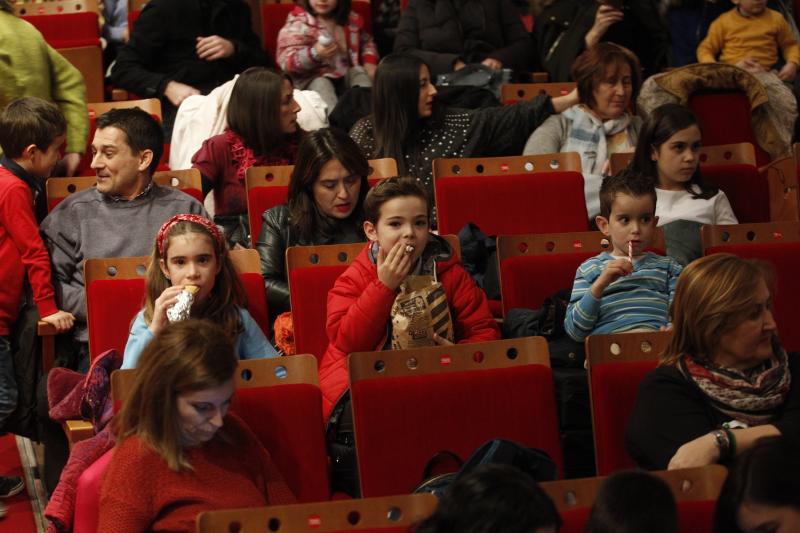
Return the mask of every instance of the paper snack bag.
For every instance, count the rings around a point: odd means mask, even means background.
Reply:
[[[392,349],[405,349],[436,345],[434,338],[434,333],[452,342],[454,337],[452,320],[444,290],[441,284],[431,276],[424,275],[420,276],[408,276],[400,287],[400,292],[396,298],[391,311],[392,323]]]

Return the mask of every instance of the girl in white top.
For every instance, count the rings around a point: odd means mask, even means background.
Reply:
[[[656,212],[659,226],[678,220],[690,221],[702,224],[738,224],[737,219],[724,192],[702,180],[699,165],[699,151],[702,139],[702,134],[696,117],[690,109],[677,104],[665,104],[655,109],[646,120],[640,133],[631,167],[645,175],[657,177],[656,186],[657,195]]]

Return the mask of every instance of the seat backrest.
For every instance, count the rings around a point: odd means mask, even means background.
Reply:
[[[265,211],[277,205],[284,204],[288,201],[288,190],[291,177],[294,168],[293,164],[283,166],[258,166],[250,167],[246,172],[246,189],[248,209],[248,219],[250,226],[251,241],[254,247],[260,235],[262,224],[262,216]],[[379,180],[397,175],[397,166],[394,158],[368,160],[370,171],[368,178],[370,187],[375,185]]]
[[[437,159],[433,164],[436,204],[440,232],[456,234],[469,222],[474,223],[487,235],[584,231],[589,229],[584,197],[584,186],[579,155],[574,152],[526,156],[481,158]]]
[[[153,180],[159,185],[173,187],[191,196],[202,203],[204,199],[202,191],[202,179],[199,169],[193,168],[188,169],[158,171],[153,174]]]
[[[47,43],[54,48],[69,48],[89,46],[100,49],[100,33],[98,19],[98,6],[96,0],[61,0],[57,2],[34,2],[12,3],[17,15],[31,24],[39,30]]]
[[[744,224],[725,226],[703,226],[701,233],[705,254],[722,253],[732,253],[741,257],[766,261],[772,265],[775,275],[775,292],[773,296],[773,310],[782,344],[787,351],[800,351],[800,329],[796,328],[797,302],[800,297],[800,279],[797,275],[797,267],[800,263],[800,222],[772,222],[759,224]]]
[[[84,276],[86,291],[90,360],[108,349],[115,349],[122,355],[128,338],[131,322],[144,305],[145,289],[144,277],[150,258],[146,256],[137,257],[101,258],[87,259],[84,264]],[[231,250],[230,255],[231,259],[243,285],[248,299],[248,310],[265,334],[269,334],[269,319],[259,257],[255,250]]]
[[[46,192],[48,212],[53,210],[58,204],[71,194],[96,185],[97,180],[95,176],[80,176],[76,177],[65,177],[51,178],[46,181]]]
[[[554,97],[562,96],[566,95],[577,87],[576,82],[549,82],[545,83],[527,83],[505,84],[501,86],[501,101],[506,105],[512,104],[521,101],[526,101],[531,100],[542,94]]]
[[[711,533],[713,529],[713,517],[716,501],[728,472],[723,466],[714,464],[709,466],[665,471],[655,471],[650,473],[665,481],[672,491],[678,506],[679,528],[680,533]],[[606,477],[587,478],[563,480],[539,483],[542,488],[554,502],[564,521],[560,533],[585,533],[590,511],[599,489]]]
[[[351,244],[291,247],[286,250],[286,258],[296,353],[310,353],[321,359],[327,347],[328,341],[326,330],[327,308],[327,296],[337,279],[364,248],[364,243]]]
[[[503,438],[546,451],[563,472],[553,381],[546,341],[541,336],[507,340],[407,350],[352,353],[348,359],[357,457],[362,496],[367,497],[408,493],[421,483],[426,463],[439,451],[448,450],[465,459],[480,445],[493,438]]]
[[[732,90],[730,91],[713,91],[692,94],[689,99],[688,106],[696,115],[703,131],[703,142],[708,145],[722,145],[734,143],[750,143],[755,147],[757,166],[762,166],[770,162],[769,154],[759,146],[752,124],[752,107],[750,101],[744,92]]]
[[[373,498],[344,500],[310,504],[275,506],[246,509],[207,512],[201,513],[198,517],[198,533],[215,533],[223,531],[254,531],[263,530],[266,524],[268,531],[291,533],[306,531],[316,531],[330,533],[357,531],[361,533],[403,533],[409,530],[410,526],[432,514],[436,507],[438,500],[432,494],[412,494]]]
[[[541,307],[545,299],[560,290],[571,288],[578,266],[587,259],[609,249],[610,243],[601,232],[587,232],[509,235],[499,235],[497,239],[497,252],[504,317],[511,309],[518,308],[537,309]],[[665,247],[663,231],[657,228],[650,248],[662,254]]]
[[[624,433],[637,396],[639,384],[646,374],[655,368],[659,358],[671,339],[672,333],[655,331],[589,336],[585,341],[597,471],[598,475],[604,475],[617,470],[636,467],[625,448]]]
[[[83,76],[86,86],[86,96],[88,101],[102,101],[104,97],[104,71],[102,59],[102,50],[98,43],[97,45],[66,47],[59,47],[58,52],[80,71]]]

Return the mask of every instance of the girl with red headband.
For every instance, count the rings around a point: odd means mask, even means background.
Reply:
[[[195,286],[190,313],[190,317],[209,319],[220,325],[235,344],[238,357],[244,359],[274,357],[278,355],[246,308],[246,297],[229,256],[227,244],[221,231],[212,221],[198,215],[182,214],[173,217],[163,224],[157,235],[155,246],[146,274],[145,306],[134,318],[124,355],[123,368],[135,368],[141,352],[163,326],[169,322],[166,312],[178,303],[179,296],[187,286]]]

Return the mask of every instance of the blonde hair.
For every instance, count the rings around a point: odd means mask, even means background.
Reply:
[[[225,333],[235,342],[243,327],[240,318],[239,309],[247,306],[246,297],[238,276],[230,259],[226,243],[217,241],[205,227],[192,221],[182,220],[172,225],[163,241],[163,256],[159,254],[158,245],[154,247],[145,277],[145,292],[144,319],[146,324],[150,324],[153,317],[155,300],[172,284],[164,274],[160,266],[161,259],[167,263],[171,238],[189,234],[199,234],[205,236],[213,246],[216,258],[221,267],[215,278],[215,284],[204,307],[203,318],[210,319],[221,325]]]
[[[721,335],[735,328],[751,314],[756,303],[754,296],[760,282],[764,281],[772,294],[772,269],[768,264],[755,260],[741,258],[732,254],[720,253],[700,258],[689,264],[681,273],[671,307],[673,327],[673,337],[662,358],[660,365],[675,365],[683,355],[691,355],[700,360],[708,360],[715,353]]]
[[[233,343],[217,324],[209,320],[192,319],[166,325],[145,348],[137,365],[135,380],[120,412],[115,416],[113,424],[118,443],[131,436],[137,436],[163,458],[172,471],[192,470],[184,454],[177,404],[177,397],[181,394],[220,386],[233,378],[238,363]]]

